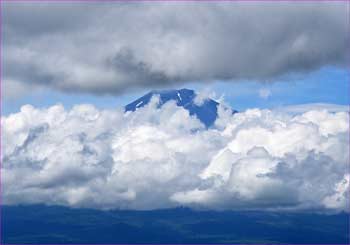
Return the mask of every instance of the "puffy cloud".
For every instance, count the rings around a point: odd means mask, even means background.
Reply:
[[[108,3],[36,3],[12,2],[6,1],[3,6],[4,12],[3,20],[4,78],[10,82],[17,82],[67,91],[97,93],[119,93],[131,88],[168,86],[189,81],[199,81],[206,82],[216,80],[255,79],[261,81],[267,81],[292,73],[300,73],[312,71],[324,66],[344,66],[349,52],[348,8],[345,3],[223,3]]]
[[[143,209],[152,209],[179,206],[218,209],[276,209],[349,210],[349,143],[348,112],[329,112],[325,110],[316,110],[294,115],[278,111],[253,109],[233,115],[220,106],[218,118],[213,128],[206,129],[197,118],[190,116],[188,112],[171,101],[158,109],[156,96],[150,104],[133,112],[125,112],[121,110],[99,110],[91,105],[78,105],[67,111],[61,104],[41,109],[26,105],[19,112],[2,118],[3,155],[2,175],[3,191],[2,195],[4,204],[17,204],[40,203],[64,205],[77,207]]]

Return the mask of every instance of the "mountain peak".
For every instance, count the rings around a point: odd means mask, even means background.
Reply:
[[[169,100],[176,100],[179,104],[180,102],[180,106],[186,101],[188,100],[188,102],[196,97],[196,94],[194,90],[183,88],[184,89],[174,90],[153,90],[149,93],[153,96],[154,95],[159,95],[162,102],[165,100],[164,103],[165,103]]]
[[[217,107],[219,103],[209,98],[205,100],[200,104],[196,103],[195,99],[197,95],[194,90],[184,88],[177,90],[153,90],[138,99],[129,104],[125,106],[125,111],[135,111],[140,108],[148,104],[154,95],[159,95],[160,99],[159,108],[167,102],[172,100],[176,102],[177,106],[180,106],[189,111],[190,115],[195,115],[206,127],[210,127],[215,121],[217,117]]]

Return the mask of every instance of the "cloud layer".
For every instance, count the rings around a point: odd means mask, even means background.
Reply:
[[[158,87],[198,80],[204,82],[216,80],[255,79],[262,81],[270,80],[292,73],[309,72],[328,65],[345,66],[349,48],[348,8],[345,3],[178,3],[43,3],[21,3],[5,2],[3,15],[4,83],[15,83],[5,87],[9,89],[28,84],[32,87],[45,87],[71,92],[86,92],[98,94],[119,93],[125,90],[138,87]],[[5,90],[6,94],[13,92]]]
[[[349,145],[348,112],[330,112],[326,110],[312,110],[294,115],[282,112],[253,109],[233,115],[219,106],[219,116],[214,127],[207,130],[196,118],[189,116],[187,111],[169,102],[160,109],[156,107],[157,97],[150,104],[131,113],[125,113],[120,110],[99,110],[91,105],[78,105],[67,111],[60,104],[46,109],[35,108],[29,105],[23,106],[20,112],[2,118],[3,134],[2,196],[4,204],[16,204],[41,203],[105,209],[117,208],[130,209],[151,209],[181,206],[216,209],[305,210],[349,210]]]

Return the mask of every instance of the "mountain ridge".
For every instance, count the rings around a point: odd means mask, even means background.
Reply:
[[[159,95],[160,99],[158,106],[159,108],[169,101],[175,101],[178,106],[182,107],[188,111],[192,115],[196,116],[207,128],[213,125],[218,115],[217,107],[220,103],[210,98],[203,99],[200,104],[196,101],[197,93],[193,90],[185,88],[181,89],[167,90],[153,90],[130,103],[125,106],[125,111],[135,111],[140,108],[148,104],[151,100],[154,95]],[[231,109],[233,114],[237,112],[237,111]]]

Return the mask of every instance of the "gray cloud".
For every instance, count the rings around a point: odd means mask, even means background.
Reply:
[[[57,89],[67,91],[97,93],[119,93],[125,90],[140,87],[158,87],[191,81],[209,82],[217,79],[230,81],[240,79],[272,80],[293,73],[303,73],[312,71],[324,66],[345,66],[347,57],[349,40],[348,9],[345,3],[185,3],[50,3],[17,3],[5,2],[4,7],[3,25],[4,39],[4,79],[7,84],[13,82]]]

